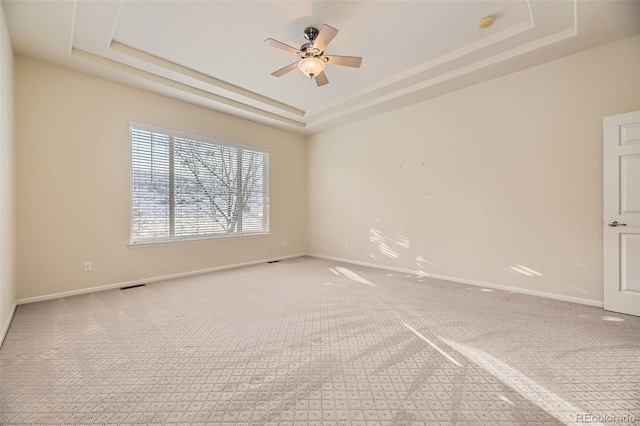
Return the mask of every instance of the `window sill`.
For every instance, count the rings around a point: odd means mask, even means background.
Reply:
[[[130,248],[135,248],[155,246],[159,246],[174,245],[214,241],[218,240],[235,239],[239,239],[270,236],[271,232],[264,232],[262,233],[256,233],[236,234],[212,236],[178,239],[165,241],[156,241],[133,243],[129,243],[126,245]]]

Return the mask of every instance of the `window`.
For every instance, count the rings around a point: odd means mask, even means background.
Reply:
[[[223,236],[267,233],[269,229],[268,210],[268,173],[269,153],[260,150],[194,138],[168,131],[132,124],[131,131],[132,157],[132,200],[131,243],[165,242],[188,239]]]

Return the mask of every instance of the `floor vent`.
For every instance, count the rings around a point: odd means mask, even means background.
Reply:
[[[146,286],[146,284],[136,284],[138,285],[134,285],[123,287],[121,287],[120,290],[126,290],[134,288]]]
[[[266,262],[269,264],[273,263],[277,263],[281,261],[278,260],[274,260]]]

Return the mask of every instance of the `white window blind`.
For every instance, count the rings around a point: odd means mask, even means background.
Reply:
[[[132,200],[131,243],[165,242],[186,239],[264,233],[269,232],[268,207],[268,172],[269,154],[260,150],[185,137],[165,130],[156,131],[139,126],[131,126],[132,161]]]

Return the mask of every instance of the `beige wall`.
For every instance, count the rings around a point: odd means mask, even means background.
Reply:
[[[16,58],[17,219],[18,231],[18,295],[21,299],[157,277],[306,252],[306,146],[304,137],[121,85],[22,58]],[[129,248],[130,192],[130,161],[129,120],[210,137],[270,149],[271,236],[231,238],[185,243]],[[83,262],[92,261],[93,272],[83,272]]]
[[[15,264],[14,177],[13,93],[13,53],[2,7],[0,7],[0,346],[7,330],[17,299]]]
[[[308,157],[310,253],[374,264],[422,271],[431,274],[508,286],[595,301],[603,300],[602,199],[602,117],[640,109],[639,88],[640,37],[633,37],[467,88],[441,97],[310,137]]]
[[[23,299],[159,277],[305,252],[461,279],[509,286],[596,301],[602,301],[602,117],[640,108],[640,37],[633,37],[307,138],[300,136],[110,82],[22,58],[15,59],[18,263],[18,297]],[[271,149],[271,236],[129,248],[129,120]],[[12,187],[4,185],[2,200],[9,231],[11,214],[5,199]],[[6,286],[3,274],[3,300],[15,300],[14,286]],[[3,148],[10,151],[11,142],[3,127]],[[84,261],[92,261],[93,272],[81,272]],[[3,175],[11,172],[11,162],[3,161]],[[2,261],[11,266],[11,249]],[[8,309],[2,301],[0,313],[6,317]],[[3,125],[7,99],[3,90]]]

